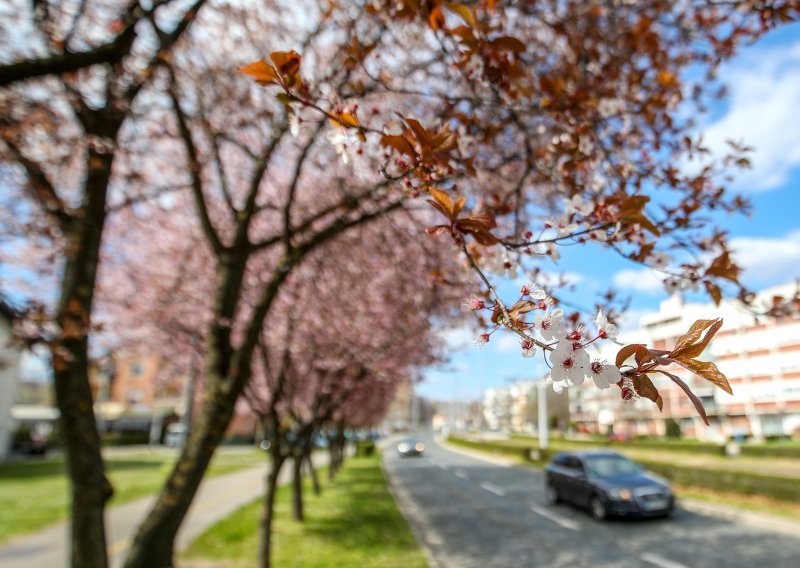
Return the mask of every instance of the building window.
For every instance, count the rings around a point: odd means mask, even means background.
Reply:
[[[141,377],[144,371],[143,365],[140,362],[136,362],[130,365],[130,371],[133,377]]]
[[[127,396],[126,396],[128,403],[133,403],[133,404],[141,402],[144,398],[144,391],[141,389],[132,389],[127,392]]]

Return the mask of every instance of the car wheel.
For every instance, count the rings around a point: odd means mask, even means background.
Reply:
[[[561,499],[558,490],[553,483],[547,483],[545,490],[545,496],[547,504],[551,505],[555,505],[560,503]]]
[[[601,521],[605,519],[607,515],[606,507],[602,501],[598,496],[594,496],[591,500],[590,505],[590,511],[593,518],[598,521]]]

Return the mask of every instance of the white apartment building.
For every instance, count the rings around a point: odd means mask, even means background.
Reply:
[[[686,332],[695,320],[722,317],[725,323],[700,359],[714,362],[728,378],[733,391],[732,396],[682,368],[669,369],[686,381],[703,402],[711,422],[710,428],[704,425],[686,395],[666,377],[651,376],[664,399],[664,407],[661,413],[650,400],[639,400],[632,404],[622,402],[618,387],[600,391],[588,381],[582,387],[569,389],[571,415],[579,430],[592,433],[605,433],[613,426],[613,432],[634,435],[665,435],[665,419],[675,419],[681,427],[684,436],[719,440],[734,436],[749,436],[759,439],[770,436],[787,436],[800,433],[800,318],[773,319],[756,316],[734,301],[724,301],[718,308],[710,303],[684,303],[678,295],[663,302],[658,312],[641,319],[640,329],[620,336],[621,343],[644,343],[657,349],[671,349],[678,337]],[[758,298],[766,301],[777,295],[790,296],[796,284],[788,284],[762,291]],[[603,356],[613,362],[618,347],[611,344]]]
[[[501,430],[515,432],[536,433],[538,426],[538,407],[539,383],[530,381],[518,381],[507,386],[487,389],[484,396],[483,408],[484,424],[489,430]],[[561,423],[566,424],[569,410],[567,397],[556,394],[549,387],[546,391],[548,420],[554,417]]]

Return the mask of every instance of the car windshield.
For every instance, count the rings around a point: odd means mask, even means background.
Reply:
[[[589,473],[594,476],[601,477],[611,477],[615,476],[637,474],[642,471],[641,467],[632,461],[621,456],[593,456],[585,459],[586,466]]]

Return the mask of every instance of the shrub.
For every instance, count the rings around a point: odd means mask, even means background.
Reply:
[[[375,445],[374,441],[370,440],[356,442],[356,456],[371,456],[375,451]]]

